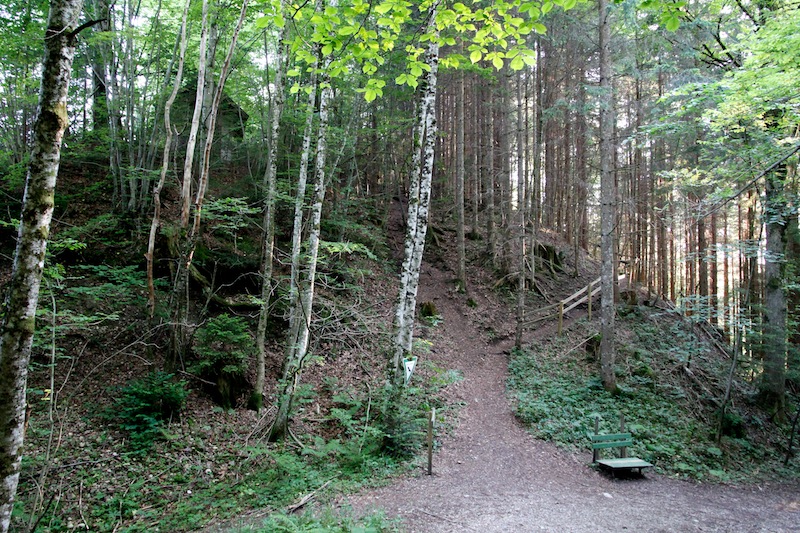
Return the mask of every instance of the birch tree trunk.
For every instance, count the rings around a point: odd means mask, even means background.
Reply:
[[[38,116],[34,126],[32,151],[29,164],[11,279],[3,306],[0,345],[0,477],[0,532],[8,532],[20,471],[25,417],[27,373],[34,332],[36,311],[49,231],[54,205],[54,193],[60,160],[61,143],[68,123],[67,108],[67,96],[75,49],[76,26],[83,7],[83,0],[51,0],[45,39],[46,52],[42,72]]]
[[[230,66],[247,10],[248,0],[243,0],[240,15],[232,35],[230,45],[221,70],[208,115],[201,170],[198,179],[198,184],[193,205],[193,221],[184,242],[180,244],[178,262],[179,274],[176,278],[175,289],[176,293],[175,306],[173,314],[178,319],[173,321],[173,347],[172,358],[173,362],[180,360],[186,349],[187,339],[189,297],[189,276],[192,266],[193,257],[200,234],[200,227],[202,216],[202,209],[210,175],[210,163],[217,118]],[[189,211],[186,205],[187,198],[182,198],[181,229],[187,230]],[[184,192],[190,192],[186,189],[187,171],[191,174],[191,162],[184,169]],[[198,76],[198,99],[202,79]],[[199,116],[195,115],[192,126]],[[187,161],[190,156],[187,147]],[[196,104],[195,113],[199,109]]]
[[[390,362],[390,398],[398,398],[405,386],[404,358],[411,354],[414,328],[416,301],[422,259],[428,223],[436,137],[436,95],[439,48],[437,39],[430,39],[425,55],[425,63],[431,68],[420,81],[420,100],[418,105],[410,191],[408,204],[407,225],[404,248],[404,259],[400,276],[400,288],[394,316],[392,358]],[[436,7],[430,11],[428,31],[433,32],[435,28]]]
[[[202,20],[198,59],[197,87],[192,119],[187,144],[182,178],[183,178],[180,197],[181,209],[180,228],[187,229],[189,221],[193,175],[194,156],[198,133],[200,129],[204,94],[207,58],[208,34],[208,0],[203,0],[202,7]]]
[[[183,168],[180,198],[180,223],[177,235],[171,237],[170,251],[175,260],[175,271],[172,288],[170,342],[169,353],[164,366],[171,371],[177,363],[182,360],[187,343],[189,298],[188,289],[188,262],[181,241],[185,236],[189,223],[193,178],[194,156],[198,134],[200,127],[206,66],[206,56],[208,36],[208,0],[202,0],[202,17],[198,59],[197,87],[192,119],[189,130]]]
[[[246,15],[249,0],[243,0],[238,21],[232,35],[230,44],[219,75],[219,80],[213,94],[210,111],[207,120],[207,128],[201,170],[199,177],[197,190],[194,203],[194,219],[190,237],[191,248],[189,252],[189,262],[194,252],[194,246],[199,235],[203,204],[210,177],[210,169],[211,155],[215,133],[217,120],[224,90],[241,29]],[[219,41],[217,35],[215,42]]]
[[[266,169],[262,183],[265,191],[263,226],[263,246],[261,272],[261,305],[256,335],[257,355],[256,382],[249,406],[259,412],[263,406],[263,394],[265,383],[266,345],[265,341],[269,315],[269,311],[273,290],[272,284],[275,223],[275,201],[277,193],[276,175],[277,171],[277,148],[279,140],[280,124],[285,99],[284,82],[289,47],[286,41],[286,29],[289,24],[284,24],[279,36],[273,97],[270,112]]]
[[[613,96],[611,82],[610,47],[610,26],[607,0],[599,0],[600,83],[601,93],[600,100],[600,137],[601,181],[601,328],[600,369],[601,377],[605,390],[616,391],[616,380],[614,371],[615,357],[615,316],[614,285],[615,281],[614,256],[615,183],[613,164]]]
[[[154,265],[155,241],[160,223],[161,203],[160,194],[165,182],[168,170],[172,139],[171,110],[181,86],[187,46],[187,29],[188,9],[192,0],[186,0],[182,17],[180,40],[180,49],[178,59],[178,67],[173,89],[165,105],[164,112],[164,121],[166,136],[163,153],[161,173],[158,181],[153,191],[154,215],[151,224],[146,255],[148,288],[148,302],[151,321],[155,313],[155,293],[153,269]]]
[[[305,195],[305,170],[310,149],[311,126],[315,101],[315,90],[309,94],[309,121],[304,142],[304,148],[302,156],[305,160],[301,165],[301,176],[296,198],[290,296],[292,300],[291,305],[289,334],[277,408],[277,413],[268,437],[268,441],[275,442],[284,439],[289,430],[289,424],[293,402],[308,350],[311,317],[314,295],[316,268],[320,238],[322,209],[325,195],[325,171],[327,147],[326,140],[328,121],[328,108],[332,91],[328,76],[323,76],[319,103],[319,120],[316,144],[316,153],[314,173],[314,201],[311,211],[311,219],[306,256],[301,258],[301,247],[303,218],[302,214]],[[327,64],[323,70],[327,71]]]

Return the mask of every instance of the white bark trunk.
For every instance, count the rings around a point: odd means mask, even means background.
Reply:
[[[187,229],[189,222],[193,173],[194,154],[197,141],[198,132],[200,128],[202,109],[204,97],[204,84],[206,68],[206,55],[208,40],[208,0],[203,0],[202,9],[202,23],[198,59],[197,88],[192,120],[187,144],[183,170],[181,194],[181,228]]]
[[[320,238],[322,208],[325,194],[325,170],[327,151],[326,139],[328,122],[328,108],[332,91],[327,76],[323,76],[319,104],[319,121],[317,133],[314,175],[314,202],[311,209],[311,218],[306,257],[301,257],[301,246],[306,173],[310,151],[311,126],[316,97],[313,89],[309,96],[309,120],[305,137],[302,157],[300,181],[297,192],[293,239],[292,273],[290,332],[287,340],[286,355],[281,383],[281,392],[278,398],[278,410],[268,440],[273,441],[282,440],[288,431],[294,397],[300,381],[303,366],[308,353],[311,316],[314,298],[316,267]],[[327,63],[323,70],[328,68]]]
[[[400,289],[394,318],[393,333],[394,339],[391,380],[392,387],[397,391],[405,385],[403,359],[411,353],[414,327],[416,300],[422,259],[428,222],[436,136],[436,89],[439,53],[439,48],[435,38],[429,42],[425,57],[425,61],[430,68],[421,84],[421,90],[415,139],[415,151],[413,155],[411,184],[403,265],[400,277]],[[430,14],[429,32],[435,29],[436,14],[435,7]]]
[[[194,221],[190,236],[195,236],[199,234],[203,203],[209,180],[211,155],[215,133],[217,117],[234,52],[238,41],[238,37],[246,15],[249,0],[243,0],[238,21],[231,38],[229,48],[219,75],[219,80],[215,88],[207,123],[207,128],[201,172],[199,178],[198,188],[194,203]],[[191,260],[191,249],[189,261]]]
[[[67,126],[67,95],[75,49],[73,32],[82,10],[83,0],[51,0],[45,40],[46,54],[43,67],[38,116],[34,128],[34,142],[29,165],[14,263],[0,330],[0,483],[0,531],[4,533],[9,529],[11,514],[19,478],[24,432],[27,373],[34,331],[36,310],[54,201],[54,192],[60,159],[60,151],[64,132]]]
[[[257,352],[257,376],[251,403],[252,408],[258,411],[263,407],[263,392],[265,384],[266,344],[265,340],[269,316],[269,308],[272,292],[273,253],[274,249],[274,212],[277,189],[276,185],[277,161],[277,147],[279,140],[280,123],[285,98],[284,91],[284,80],[288,51],[288,43],[286,43],[286,34],[287,22],[281,32],[278,42],[278,55],[276,59],[276,71],[274,85],[274,94],[270,111],[269,136],[269,143],[267,151],[267,163],[263,183],[265,192],[263,225],[264,239],[261,271],[262,281],[260,310],[256,336]]]
[[[183,13],[180,40],[179,62],[173,89],[165,105],[164,112],[164,120],[166,136],[163,152],[161,174],[153,192],[154,212],[149,234],[147,251],[145,255],[147,262],[148,298],[150,316],[151,320],[155,313],[155,300],[154,277],[153,271],[155,242],[160,222],[161,205],[160,194],[164,184],[169,166],[169,159],[172,139],[171,110],[181,85],[188,39],[186,38],[188,11],[191,1],[186,0]]]

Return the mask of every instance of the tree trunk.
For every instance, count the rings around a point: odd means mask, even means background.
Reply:
[[[92,67],[92,130],[98,134],[102,132],[107,135],[109,126],[107,74],[107,62],[111,54],[109,46],[105,42],[96,43],[91,49]],[[94,17],[98,20],[104,20],[97,26],[96,31],[101,32],[111,31],[110,7],[107,0],[94,0]]]
[[[307,353],[310,322],[313,301],[314,279],[319,239],[319,218],[324,197],[324,187],[320,191],[320,180],[324,183],[325,146],[330,89],[327,85],[321,90],[315,168],[315,202],[312,212],[313,221],[309,236],[308,258],[301,257],[303,218],[308,168],[312,149],[311,143],[318,86],[316,74],[312,74],[312,89],[309,93],[306,114],[306,121],[297,188],[296,193],[292,243],[290,287],[289,295],[290,305],[289,331],[287,336],[286,351],[277,403],[277,413],[267,440],[274,442],[283,440],[288,432],[292,405],[301,374],[302,366]],[[315,44],[313,55],[319,56],[320,46]],[[301,280],[304,265],[306,269],[306,279]],[[321,9],[319,1],[316,8]]]
[[[517,155],[517,236],[518,243],[517,256],[517,264],[518,272],[515,343],[515,347],[519,349],[522,347],[522,338],[524,330],[526,285],[527,276],[526,237],[527,209],[527,195],[526,154],[524,148],[524,131],[527,101],[523,97],[523,75],[521,71],[517,75],[516,93],[517,101],[517,129],[516,133]]]
[[[189,211],[186,204],[188,198],[182,198],[181,226],[182,234],[186,234],[178,249],[178,264],[179,274],[176,278],[175,287],[176,296],[173,312],[173,331],[172,358],[168,365],[176,362],[182,358],[187,346],[187,338],[189,299],[189,275],[197,243],[200,238],[200,227],[202,216],[202,209],[210,175],[210,162],[217,117],[232,59],[247,10],[248,0],[243,0],[239,18],[231,38],[231,42],[219,76],[208,114],[201,170],[198,179],[198,184],[193,205],[193,222],[191,228],[188,228]],[[184,181],[182,194],[191,192],[186,186],[187,181],[191,181],[191,165],[189,149],[187,148],[187,162],[184,168]],[[199,121],[198,108],[195,104],[195,115],[193,119],[193,129],[195,120]],[[198,100],[202,99],[199,94],[202,77],[198,74]]]
[[[9,528],[13,504],[18,484],[24,434],[27,374],[34,332],[36,311],[49,231],[54,205],[54,192],[59,166],[61,145],[68,122],[67,109],[67,96],[75,49],[74,27],[82,11],[83,0],[51,0],[45,39],[46,54],[42,70],[38,116],[34,126],[32,151],[29,163],[16,249],[7,299],[4,303],[0,331],[0,457],[0,531],[5,533]]]
[[[269,316],[269,310],[273,289],[272,281],[274,246],[275,218],[275,201],[277,193],[277,146],[279,141],[280,123],[285,99],[284,88],[284,79],[289,48],[286,39],[286,29],[289,25],[285,23],[279,37],[273,98],[270,111],[269,136],[267,151],[266,171],[262,182],[265,192],[263,226],[263,244],[261,274],[261,304],[256,335],[257,352],[256,371],[257,376],[253,394],[249,406],[259,412],[262,407],[265,382],[266,348],[265,339]]]
[[[183,13],[180,37],[180,49],[178,58],[179,62],[173,89],[165,105],[164,112],[164,121],[166,136],[163,153],[160,177],[153,191],[154,214],[152,219],[148,241],[148,247],[145,256],[147,263],[148,299],[150,317],[151,321],[155,314],[155,298],[154,275],[153,271],[154,265],[155,241],[160,223],[161,205],[160,193],[165,183],[168,170],[172,139],[171,110],[181,86],[187,46],[187,25],[188,11],[191,1],[186,0]]]
[[[496,232],[495,199],[495,157],[496,153],[494,131],[495,127],[494,120],[493,89],[493,84],[487,88],[487,97],[485,103],[485,136],[488,137],[486,146],[485,183],[485,205],[487,233],[487,250],[492,266],[495,266],[496,254]]]
[[[208,33],[208,0],[203,0],[202,22],[198,58],[197,86],[192,119],[185,154],[180,201],[181,205],[180,226],[184,230],[188,228],[190,212],[192,186],[193,182],[193,170],[195,150],[198,133],[200,129],[205,83],[207,60]]]
[[[613,164],[614,157],[612,140],[613,130],[613,95],[611,83],[610,44],[610,30],[609,15],[606,0],[599,0],[600,83],[601,92],[600,117],[601,199],[601,325],[600,372],[604,388],[609,391],[615,391],[617,387],[614,368],[615,360],[615,303],[614,298],[615,270],[614,266],[615,190],[615,182]]]
[[[787,328],[786,324],[787,304],[784,286],[785,255],[787,238],[785,213],[787,209],[784,193],[783,176],[780,169],[767,174],[766,185],[765,212],[766,224],[766,248],[764,268],[765,272],[764,286],[765,300],[763,320],[764,370],[759,388],[760,404],[771,413],[773,420],[779,423],[785,421],[785,373],[787,342]],[[785,174],[785,165],[782,170]]]
[[[456,102],[456,199],[457,221],[457,242],[458,256],[457,281],[459,290],[463,292],[467,291],[466,278],[465,223],[464,187],[465,181],[465,111],[464,107],[465,91],[465,73],[461,70],[458,74]]]
[[[436,96],[439,47],[436,39],[431,39],[425,54],[425,62],[430,68],[420,81],[420,98],[418,106],[412,165],[411,187],[409,194],[406,234],[404,248],[404,259],[400,276],[400,288],[393,321],[393,345],[389,371],[390,399],[398,399],[405,387],[404,358],[411,354],[416,306],[416,299],[425,240],[427,232],[436,137]],[[433,32],[435,28],[436,7],[430,10],[428,31]],[[386,409],[392,409],[390,401]]]

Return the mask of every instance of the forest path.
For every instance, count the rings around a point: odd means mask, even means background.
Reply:
[[[783,486],[730,487],[683,482],[648,472],[645,478],[613,479],[589,469],[590,451],[576,456],[530,436],[517,421],[505,393],[508,352],[513,345],[510,327],[514,316],[505,316],[509,308],[499,306],[490,292],[471,292],[479,307],[472,309],[465,305],[465,297],[452,292],[452,274],[433,262],[424,264],[418,301],[433,301],[444,322],[426,333],[433,344],[432,353],[425,356],[441,368],[458,370],[465,379],[449,387],[453,402],[463,401],[456,428],[449,435],[438,435],[441,446],[434,456],[432,477],[421,470],[388,486],[359,493],[343,501],[358,515],[383,509],[387,516],[401,518],[408,533],[461,532],[517,532],[540,531],[569,532],[631,530],[635,531],[684,532],[700,531],[767,532],[800,531],[800,496],[796,489]],[[556,334],[552,322],[537,329],[535,336]],[[487,332],[499,333],[501,340],[489,341]]]

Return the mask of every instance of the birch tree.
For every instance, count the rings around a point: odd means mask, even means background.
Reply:
[[[312,74],[312,84],[307,109],[307,115],[296,196],[293,229],[290,284],[290,315],[285,358],[277,403],[277,413],[268,437],[269,442],[283,440],[289,430],[289,420],[296,391],[308,352],[317,260],[320,238],[320,224],[325,191],[326,138],[328,122],[328,107],[331,96],[330,82],[326,75],[327,64],[320,82],[319,117],[315,150],[316,154],[314,168],[314,198],[311,210],[311,221],[305,253],[301,252],[307,175],[312,147],[313,124],[317,90],[316,73]],[[318,56],[320,46],[315,45],[316,50]],[[316,7],[321,8],[319,0]]]
[[[45,56],[42,72],[38,113],[33,132],[33,145],[29,163],[11,279],[3,306],[0,329],[0,428],[0,532],[8,531],[19,478],[24,434],[27,376],[35,325],[35,315],[54,204],[54,191],[56,184],[63,136],[68,124],[67,97],[77,34],[87,25],[77,26],[84,0],[51,0],[45,37]]]
[[[247,10],[249,0],[243,0],[238,20],[232,34],[230,44],[220,72],[206,120],[207,127],[197,188],[190,208],[192,173],[191,155],[195,146],[187,147],[181,196],[181,231],[185,236],[178,246],[178,273],[175,279],[174,289],[172,343],[172,363],[181,359],[186,348],[187,338],[189,298],[189,281],[194,252],[200,236],[200,226],[202,218],[202,210],[210,176],[210,163],[217,118],[232,60]],[[205,92],[201,89],[205,75],[198,74],[198,86],[192,123],[192,133],[196,134],[202,114],[202,102]],[[203,20],[207,20],[208,0],[204,0]],[[208,61],[201,45],[200,62]],[[189,228],[190,212],[193,212],[192,224]]]
[[[186,0],[182,17],[177,71],[173,89],[165,104],[164,111],[164,123],[166,135],[162,160],[162,166],[159,179],[153,191],[154,214],[152,219],[148,241],[148,247],[145,256],[147,263],[148,297],[149,312],[151,321],[155,314],[155,290],[153,269],[154,263],[155,243],[158,229],[160,225],[161,211],[161,192],[166,181],[169,164],[173,132],[171,122],[171,110],[180,88],[182,82],[186,51],[188,42],[187,37],[187,30],[188,12],[191,0]]]
[[[256,381],[250,403],[250,407],[258,411],[262,408],[265,382],[266,350],[266,335],[269,318],[269,312],[273,291],[273,268],[275,221],[275,202],[277,194],[277,149],[279,140],[280,124],[285,99],[284,82],[289,51],[289,44],[287,40],[287,27],[283,2],[280,2],[279,15],[274,19],[264,17],[258,24],[278,23],[281,29],[278,40],[278,53],[275,61],[276,65],[272,99],[269,117],[269,135],[266,159],[266,168],[262,183],[265,193],[263,212],[263,229],[261,270],[261,304],[256,334],[257,355],[256,368]]]

